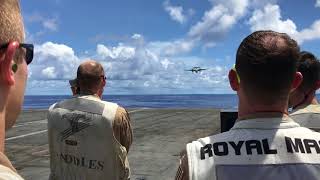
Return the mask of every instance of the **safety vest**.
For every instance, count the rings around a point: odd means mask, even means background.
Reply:
[[[292,112],[290,115],[292,119],[296,122],[301,126],[309,128],[315,131],[320,132],[320,105],[309,105],[305,107]]]
[[[51,170],[50,179],[59,180],[114,180],[123,179],[129,176],[129,168],[126,164],[127,158],[127,154],[126,150],[115,138],[113,134],[113,123],[118,106],[117,104],[103,101],[93,96],[79,96],[55,104],[50,107],[48,115],[48,129],[50,156],[50,164]]]
[[[203,138],[186,145],[188,159],[189,175],[190,180],[320,180],[320,134],[309,129],[300,126],[287,116],[282,118],[271,118],[265,119],[261,118],[257,119],[244,120],[237,122],[230,131],[216,135]]]

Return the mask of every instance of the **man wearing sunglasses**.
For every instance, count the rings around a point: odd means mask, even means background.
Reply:
[[[132,133],[129,115],[125,109],[114,103],[103,101],[102,96],[106,82],[105,73],[101,64],[95,61],[90,60],[82,63],[77,70],[77,79],[80,92],[77,96],[52,105],[49,110],[48,117],[48,132],[50,152],[50,164],[51,170],[50,179],[54,180],[67,179],[83,179],[98,180],[102,179],[109,180],[126,180],[130,178],[130,172],[127,155],[132,142]]]
[[[24,39],[24,28],[20,12],[19,1],[17,0],[0,0],[0,179],[22,179],[18,174],[10,162],[4,154],[5,131],[13,126],[21,110],[24,98],[24,94],[27,77],[27,64],[31,63],[33,56],[33,45],[23,43]]]
[[[319,132],[320,130],[320,106],[317,100],[316,96],[316,92],[320,87],[320,62],[312,53],[304,51],[300,53],[300,57],[297,66],[297,70],[302,73],[303,77],[303,81],[302,82],[297,89],[290,93],[289,105],[293,110],[290,115],[294,120],[302,126],[312,129]]]
[[[70,88],[72,92],[72,95],[75,96],[79,94],[80,92],[79,86],[76,77],[75,79],[69,80]]]
[[[298,87],[302,80],[302,74],[296,71],[296,64],[299,57],[299,47],[295,41],[285,34],[272,31],[258,31],[253,33],[244,39],[237,50],[235,68],[229,71],[229,80],[231,88],[237,93],[239,99],[238,110],[238,118],[235,124],[229,131],[219,134],[199,139],[186,145],[186,153],[182,154],[181,162],[175,179],[204,180],[232,180],[236,179],[243,180],[271,180],[275,179],[284,180],[299,180],[303,179],[314,180],[319,180],[320,174],[320,134],[309,129],[301,127],[288,116],[288,105],[289,93]]]

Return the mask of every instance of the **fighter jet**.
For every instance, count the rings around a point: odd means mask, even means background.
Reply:
[[[194,73],[198,73],[204,70],[207,70],[199,67],[193,67],[193,68],[189,70],[184,70],[187,71],[191,71],[192,73],[196,72]]]

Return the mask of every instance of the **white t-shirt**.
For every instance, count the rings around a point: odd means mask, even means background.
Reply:
[[[277,118],[261,118],[238,121],[230,131],[216,135],[203,138],[188,144],[186,148],[188,157],[189,175],[189,180],[232,180],[236,179],[243,180],[273,180],[277,179],[284,180],[320,180],[320,134],[300,126],[288,117]]]
[[[1,165],[0,166],[0,180],[22,180],[24,179],[15,172],[9,168],[5,166]]]

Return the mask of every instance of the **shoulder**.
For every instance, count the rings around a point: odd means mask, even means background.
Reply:
[[[316,105],[310,104],[312,105],[309,105],[303,108],[299,108],[295,110],[291,113],[290,112],[290,116],[301,115],[299,114],[314,113],[320,113],[320,105]]]
[[[13,171],[9,168],[5,166],[1,165],[0,166],[0,180],[23,180],[23,178],[17,174],[17,173]]]

